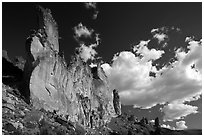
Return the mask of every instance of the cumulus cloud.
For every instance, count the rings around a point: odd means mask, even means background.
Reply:
[[[171,125],[162,124],[161,127],[166,128],[173,130],[183,130],[188,128],[185,124],[187,123],[184,121],[178,121],[180,122],[176,122],[176,127],[170,126]]]
[[[169,104],[163,108],[163,111],[165,115],[164,116],[164,121],[170,121],[178,119],[182,119],[181,118],[193,113],[198,113],[197,111],[198,107],[185,104],[177,103],[179,102],[176,102]]]
[[[175,50],[177,61],[168,66],[163,67],[162,69],[158,70],[152,65],[152,61],[161,57],[164,52],[165,51],[153,49],[148,49],[148,41],[142,41],[137,45],[133,47],[133,53],[129,51],[124,51],[117,54],[113,57],[113,63],[111,64],[106,63],[102,64],[102,68],[103,68],[111,83],[112,87],[118,89],[121,99],[122,103],[128,105],[135,105],[135,107],[150,108],[158,104],[164,104],[168,102],[170,104],[164,108],[166,113],[172,104],[174,104],[170,112],[172,112],[172,116],[165,113],[165,119],[171,120],[176,118],[176,119],[190,114],[196,112],[197,108],[193,106],[183,104],[184,102],[189,101],[196,100],[200,97],[202,88],[202,52],[201,42],[195,41],[193,40],[188,43],[189,44],[187,53],[181,49]],[[173,110],[180,111],[175,108],[183,108],[184,112],[183,113],[173,114]],[[154,73],[155,77],[150,77],[150,72]],[[172,103],[176,101],[180,103],[178,105]],[[192,110],[188,111],[187,112],[187,108]]]
[[[133,51],[137,54],[141,56],[142,56],[142,60],[146,61],[153,60],[160,58],[161,56],[164,52],[165,51],[152,49],[150,51],[147,47],[147,46],[149,42],[149,40],[147,41],[139,41],[141,42],[137,45],[133,47]]]
[[[185,124],[187,123],[184,121],[178,121],[180,122],[176,122],[176,129],[179,130],[183,130],[187,128],[188,128]]]
[[[168,32],[168,28],[166,27],[160,27],[162,28],[152,29],[151,32],[153,36],[153,38],[157,39],[158,41],[158,43],[160,43],[169,37],[168,36],[166,33]]]
[[[86,44],[81,44],[81,46],[79,48],[79,52],[80,56],[85,62],[89,59],[93,60],[95,56],[97,53],[95,50],[96,49],[92,49],[96,47],[96,44],[92,44],[89,46],[84,45]]]
[[[99,44],[100,38],[99,39],[99,34],[96,34],[95,41],[95,43],[87,46],[84,44],[80,44],[81,46],[80,45],[78,52],[79,50],[79,54],[80,56],[85,62],[90,59],[90,60],[94,60],[95,59],[95,55],[97,55],[98,54],[95,49]]]
[[[108,63],[102,65],[103,68],[111,82],[113,88],[119,89],[121,97],[123,103],[126,104],[136,104],[143,107],[151,106],[153,104],[149,105],[150,102],[146,102],[153,92],[152,90],[149,92],[144,91],[150,86],[151,86],[151,82],[152,78],[148,76],[150,71],[155,72],[156,68],[152,65],[152,60],[159,58],[163,53],[163,51],[157,50],[158,51],[154,50],[155,49],[150,50],[145,46],[144,45],[145,41],[141,41],[136,47],[135,52],[139,53],[144,57],[140,58],[139,56],[135,56],[132,52],[126,51],[121,52],[119,55],[115,55],[113,59],[113,63],[111,67]],[[144,92],[147,92],[146,96],[145,97]],[[152,100],[151,102],[155,102],[151,99]]]
[[[162,123],[161,127],[166,128],[173,130],[177,129],[176,128],[169,125],[163,124]]]
[[[95,49],[99,44],[100,41],[99,34],[94,34],[95,43],[94,43],[87,45],[85,44],[83,40],[80,40],[81,37],[88,38],[92,38],[92,36],[94,32],[94,30],[93,29],[89,29],[81,23],[80,23],[72,29],[74,29],[74,37],[77,42],[79,42],[80,46],[81,47],[77,48],[78,51],[81,58],[86,62],[88,59],[93,60],[95,59],[95,55],[97,55],[97,53]]]
[[[149,121],[151,123],[155,123],[155,120],[153,119]]]
[[[183,60],[183,62],[182,62],[184,66],[191,65],[195,64],[195,69],[199,69],[197,70],[202,73],[202,50],[201,41],[195,41],[191,39],[187,40],[190,42],[188,42],[189,44],[188,49],[190,50],[190,54],[189,54],[186,56],[185,57]]]
[[[85,25],[84,27],[82,23],[80,23],[72,29],[74,29],[74,37],[77,39],[81,37],[86,37],[84,38],[91,37],[92,34],[94,30],[92,29],[88,29]]]
[[[168,36],[166,34],[162,33],[160,34],[155,34],[153,37],[158,39],[158,43],[160,43],[166,39],[164,38],[168,38]]]

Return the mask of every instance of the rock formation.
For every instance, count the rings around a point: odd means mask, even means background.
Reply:
[[[159,118],[157,117],[155,118],[155,122],[154,126],[157,128],[161,127],[160,126]]]
[[[154,123],[155,130],[155,134],[160,135],[161,133],[161,129],[159,119],[157,116],[155,119],[155,125]]]
[[[113,91],[113,103],[115,111],[117,115],[121,115],[121,104],[119,95],[117,90],[115,88]]]
[[[57,28],[57,24],[53,18],[50,10],[39,7],[42,14],[43,24],[44,26],[37,31],[36,31],[28,38],[26,42],[26,46],[27,58],[24,71],[24,83],[25,91],[30,91],[22,93],[28,100],[36,109],[44,109],[48,111],[55,111],[58,115],[62,115],[72,122],[77,122],[81,124],[86,127],[98,127],[103,126],[111,120],[111,117],[115,114],[114,107],[117,114],[121,114],[120,107],[116,106],[119,105],[119,97],[117,93],[111,91],[107,78],[103,70],[100,65],[94,68],[90,68],[87,63],[82,60],[78,54],[72,60],[68,68],[64,58],[64,57],[60,55],[59,51],[58,32]]]

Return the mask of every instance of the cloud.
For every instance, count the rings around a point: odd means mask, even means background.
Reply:
[[[157,39],[158,39],[158,43],[160,43],[166,39],[167,38],[169,37],[165,34],[163,33],[160,34],[155,34],[153,37]]]
[[[152,34],[154,39],[157,39],[159,44],[163,41],[168,38],[168,35],[165,33],[167,33],[169,29],[166,27],[160,27],[162,28],[152,29],[151,32]]]
[[[179,32],[182,31],[178,28],[173,26],[171,27],[170,28],[165,26],[165,27],[158,28],[156,29],[152,29],[151,32],[153,36],[153,39],[157,39],[158,40],[158,44],[161,44],[159,43],[164,42],[163,45],[163,47],[167,46],[167,41],[169,40],[168,33],[171,31]]]
[[[164,116],[164,121],[170,121],[178,119],[182,119],[181,118],[193,113],[198,113],[197,111],[198,107],[189,105],[176,102],[169,104],[163,108],[163,111],[165,115]]]
[[[82,23],[80,23],[72,29],[74,29],[74,37],[77,39],[81,37],[83,37],[88,38],[86,37],[91,37],[91,36],[94,31],[93,29],[88,29],[85,25],[84,27]]]
[[[92,63],[88,66],[92,67],[90,68],[97,67],[97,64],[95,64],[91,62]]]
[[[95,55],[97,55],[97,53],[95,49],[93,48],[95,48],[101,43],[99,43],[100,41],[99,34],[96,33],[95,34],[93,29],[89,29],[81,23],[80,23],[72,29],[74,29],[74,37],[77,42],[79,42],[80,46],[81,47],[77,48],[78,51],[80,56],[85,62],[90,59],[90,60],[94,60],[95,59]],[[96,42],[89,45],[88,44],[86,45],[84,41],[80,39],[81,37],[88,38],[92,38],[93,33],[94,33],[94,37],[95,41]]]
[[[163,104],[168,103],[169,105],[165,107],[163,111],[167,112],[169,107],[172,106],[173,102],[177,101],[181,105],[177,106],[175,103],[173,108],[175,108],[177,112],[179,107],[185,110],[183,113],[180,112],[174,116],[173,113],[173,109],[171,109],[173,116],[169,116],[166,112],[164,117],[169,120],[186,116],[197,111],[196,107],[182,104],[187,101],[191,101],[196,100],[200,97],[202,89],[202,52],[201,41],[195,41],[193,40],[188,43],[189,44],[187,53],[180,48],[174,52],[175,53],[177,60],[168,66],[164,66],[162,69],[158,70],[152,65],[152,61],[161,57],[165,53],[161,50],[152,49],[148,49],[148,41],[142,41],[137,45],[133,47],[133,52],[127,51],[123,51],[113,56],[112,64],[105,63],[101,65],[109,79],[112,88],[118,88],[122,103],[126,105],[135,105],[135,107],[147,108],[151,108],[157,104]],[[150,72],[155,74],[155,77],[150,76]],[[188,111],[187,112],[187,108],[192,110]]]
[[[176,122],[176,127],[177,125],[176,129],[179,130],[183,130],[187,128],[188,128],[185,124],[187,123],[184,121],[178,121],[180,122]]]
[[[176,122],[176,128],[169,125],[163,124],[162,123],[161,127],[166,128],[173,130],[183,130],[188,128],[185,124],[187,123],[184,121],[178,121],[180,122]]]
[[[87,46],[86,45],[82,43],[78,49],[80,57],[86,62],[86,61],[90,59],[90,60],[94,60],[96,55],[98,54],[94,48],[95,48],[100,44],[99,41],[100,41],[99,34],[96,34],[95,41],[95,43]]]
[[[115,56],[114,55],[112,67],[108,64],[107,63],[102,65],[103,68],[111,82],[113,88],[119,89],[121,97],[123,103],[126,104],[136,104],[143,107],[149,106],[153,105],[148,103],[156,102],[151,99],[153,101],[147,102],[146,102],[153,92],[152,90],[145,95],[144,94],[145,90],[149,87],[151,83],[152,77],[149,77],[149,72],[152,71],[156,71],[156,69],[152,64],[152,60],[159,58],[163,53],[163,51],[157,50],[153,50],[155,49],[149,50],[145,45],[144,47],[144,40],[137,45],[137,50],[135,47],[135,52],[139,53],[143,56],[142,58],[135,56],[136,55],[131,52],[127,51],[124,51]]]
[[[194,67],[199,70],[198,71],[202,73],[202,50],[201,41],[195,41],[191,39],[188,43],[189,43],[188,49],[192,52],[189,54],[184,58],[182,63],[186,66],[190,64],[193,65],[193,64],[197,65]]]
[[[149,121],[151,123],[155,123],[155,120],[153,119]]]
[[[159,31],[158,27],[157,29],[153,29],[152,28],[151,33],[158,32]]]
[[[154,60],[160,58],[161,56],[164,52],[165,51],[152,49],[150,51],[147,47],[147,46],[149,42],[149,40],[147,41],[139,41],[141,42],[137,45],[133,47],[133,51],[137,54],[141,55],[143,58],[141,59],[145,61]]]
[[[81,46],[79,48],[79,52],[80,56],[85,62],[89,59],[93,60],[95,56],[97,53],[95,50],[95,49],[92,48],[97,47],[95,46],[97,45],[93,44],[89,46],[87,46],[83,44],[81,44]]]
[[[162,123],[161,127],[166,128],[173,130],[177,129],[176,128],[169,125],[163,124]]]
[[[86,8],[89,9],[94,8],[92,9],[96,9],[96,4],[98,3],[94,2],[86,2],[84,3]]]
[[[97,3],[95,2],[86,2],[84,3],[87,10],[88,9],[93,9],[94,11],[92,18],[93,19],[97,19],[97,17],[99,13],[99,11],[97,9]]]

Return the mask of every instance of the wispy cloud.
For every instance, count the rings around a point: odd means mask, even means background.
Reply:
[[[152,29],[151,32],[153,36],[153,38],[158,40],[158,44],[161,44],[159,43],[163,42],[163,46],[164,48],[167,44],[167,42],[169,39],[168,35],[169,31],[173,31],[180,32],[181,30],[179,28],[175,27],[169,27],[171,28],[167,27],[162,27],[160,28]]]

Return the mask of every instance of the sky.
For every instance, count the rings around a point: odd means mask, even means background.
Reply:
[[[10,58],[17,56],[23,56],[25,59],[25,42],[30,33],[30,30],[38,28],[37,16],[35,6],[38,5],[51,9],[52,14],[58,25],[60,40],[59,38],[60,51],[64,53],[67,64],[77,49],[84,61],[93,65],[100,61],[102,67],[107,75],[113,89],[119,90],[121,101],[124,106],[123,110],[140,117],[145,116],[152,120],[158,116],[162,122],[162,126],[173,129],[202,129],[202,99],[201,95],[202,85],[202,16],[202,3],[146,3],[137,2],[131,3],[107,3],[103,2],[95,3],[4,3],[2,5],[2,49],[7,51]]]

